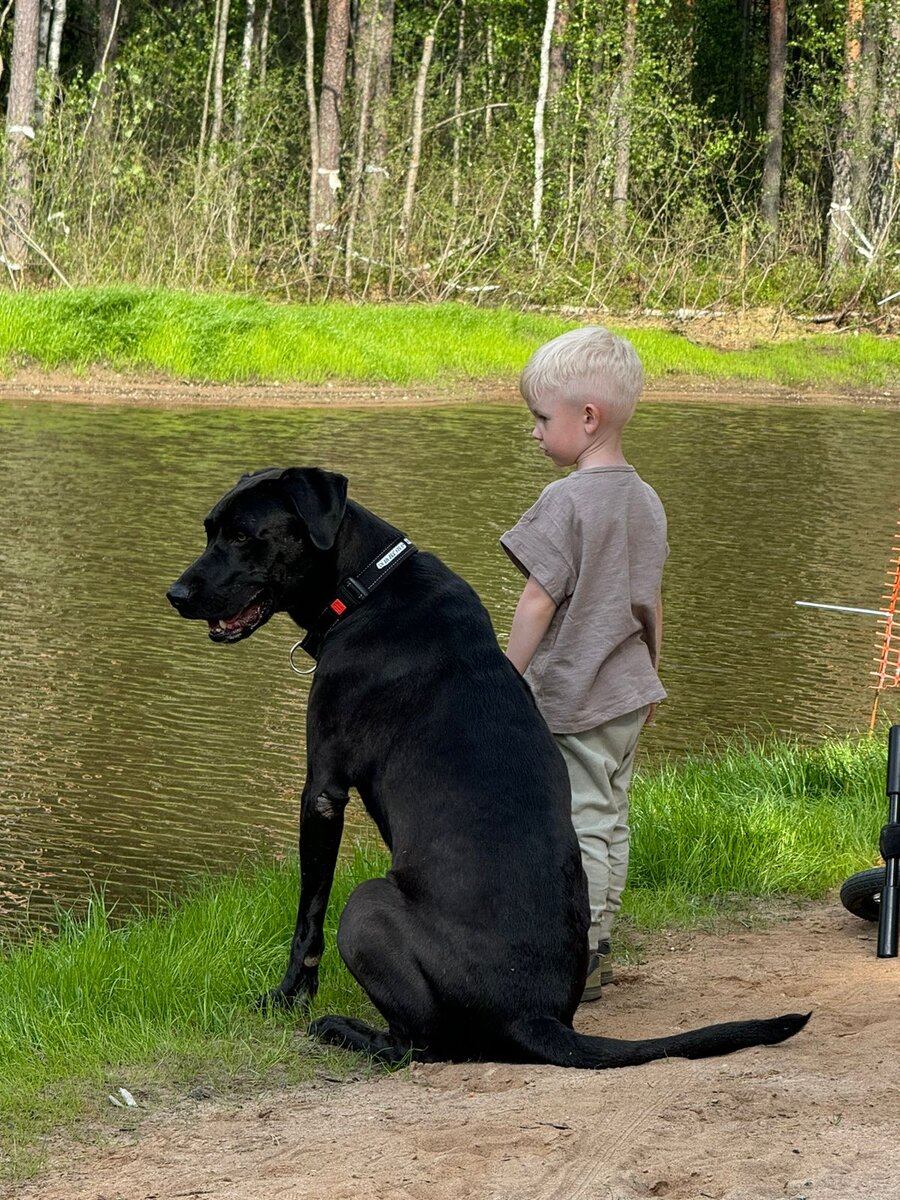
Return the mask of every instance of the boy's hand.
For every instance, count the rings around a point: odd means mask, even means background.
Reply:
[[[647,715],[644,722],[644,726],[652,724],[658,707],[658,703],[652,703],[648,709]]]

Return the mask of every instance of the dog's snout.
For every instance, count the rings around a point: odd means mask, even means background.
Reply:
[[[178,579],[169,589],[166,594],[168,600],[176,609],[180,610],[190,599],[192,592],[190,585],[185,583],[182,579]]]

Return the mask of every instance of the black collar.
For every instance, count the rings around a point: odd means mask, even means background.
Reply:
[[[339,585],[335,596],[299,644],[302,649],[313,658],[317,659],[326,636],[333,626],[359,606],[384,579],[403,562],[417,552],[417,547],[406,537],[401,535],[399,539],[394,539],[356,576],[346,576]]]

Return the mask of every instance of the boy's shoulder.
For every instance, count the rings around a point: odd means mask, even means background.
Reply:
[[[571,510],[574,495],[574,491],[570,484],[572,474],[552,481],[543,488],[539,496],[527,511],[523,515],[520,521],[533,521],[548,517],[553,517]]]
[[[632,465],[592,468],[573,471],[567,475],[551,482],[542,491],[538,501],[579,503],[594,502],[599,498],[616,493],[628,492],[656,496],[654,489],[641,477]]]

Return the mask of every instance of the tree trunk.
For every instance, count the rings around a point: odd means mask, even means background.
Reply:
[[[753,0],[738,0],[741,25],[741,43],[738,86],[738,118],[741,123],[747,123],[747,93],[752,90],[753,56],[753,45],[754,5]]]
[[[370,109],[371,125],[368,160],[364,168],[363,195],[367,220],[373,224],[377,221],[383,184],[388,177],[387,164],[394,22],[394,0],[380,0],[374,19],[374,54]]]
[[[486,63],[485,86],[485,133],[489,138],[492,132],[492,121],[494,89],[494,53],[493,30],[491,22],[487,21],[485,33],[485,47]]]
[[[49,38],[53,6],[53,0],[40,0],[40,10],[37,61],[37,70],[46,69]],[[36,85],[35,98],[35,127],[40,128],[43,124],[45,115],[44,108],[44,101],[39,88]]]
[[[6,124],[7,146],[6,190],[2,226],[2,255],[6,266],[15,281],[25,266],[32,221],[32,177],[30,160],[34,137],[35,90],[40,16],[40,0],[16,0]]]
[[[544,119],[549,85],[549,74],[551,42],[556,13],[556,0],[547,0],[545,19],[540,51],[540,68],[539,83],[533,122],[534,152],[534,177],[532,207],[532,229],[536,236],[540,228],[543,212],[545,137]]]
[[[100,78],[85,127],[84,135],[86,143],[92,141],[95,145],[107,138],[110,122],[110,111],[123,12],[122,0],[99,0],[98,11],[98,36],[95,51],[95,74]]]
[[[53,0],[41,0],[40,7],[39,32],[37,62],[38,68],[46,67],[49,36],[53,7]]]
[[[219,27],[221,11],[221,0],[215,0],[211,34],[210,51],[207,68],[199,138],[199,160],[198,165],[202,164],[202,157],[207,141],[209,113],[213,78],[217,53]]]
[[[264,87],[266,80],[268,44],[273,0],[265,0],[265,4],[258,34],[258,52],[260,87]]]
[[[567,69],[567,57],[565,43],[565,35],[571,14],[571,0],[557,0],[556,11],[551,38],[548,75],[547,103],[551,104],[557,97],[565,84]]]
[[[461,154],[463,134],[462,108],[463,86],[463,67],[465,43],[466,0],[459,0],[457,51],[454,82],[454,123],[452,165],[451,204],[454,209],[458,208],[460,199]]]
[[[826,250],[826,268],[829,275],[849,261],[855,225],[859,225],[853,210],[854,174],[857,168],[856,155],[859,118],[858,99],[864,16],[864,0],[848,0],[843,86],[844,90],[837,147],[835,156]]]
[[[99,0],[98,9],[98,37],[95,55],[95,74],[109,73],[114,67],[117,59],[121,26],[122,8],[121,0]]]
[[[315,90],[315,32],[311,0],[304,0],[305,54],[305,86],[307,101],[310,149],[309,212],[310,259],[311,267],[315,265],[318,235],[317,212],[317,197],[319,158],[319,142],[317,104]]]
[[[65,23],[67,4],[66,0],[55,0],[49,38],[47,61],[47,70],[52,80],[56,80],[59,73],[59,64],[61,49],[62,36]]]
[[[224,67],[227,44],[228,23],[230,10],[230,0],[220,0],[219,21],[215,33],[214,61],[212,93],[213,114],[209,140],[211,165],[215,166],[217,155],[217,148],[221,139],[224,113]]]
[[[613,227],[617,235],[624,235],[627,227],[627,211],[630,177],[630,154],[632,134],[632,93],[636,62],[637,0],[626,0],[624,29],[621,64],[617,86],[617,104],[614,123],[615,161],[612,202]]]
[[[760,210],[761,220],[765,230],[767,252],[770,256],[776,250],[779,225],[782,164],[784,91],[787,43],[787,23],[786,0],[770,0],[769,31],[769,65],[766,122],[766,150],[762,179]]]
[[[900,0],[882,0],[878,37],[880,48],[880,73],[873,139],[873,165],[871,189],[872,241],[877,250],[888,243],[900,199],[900,81]]]
[[[349,289],[352,282],[355,232],[363,189],[366,144],[368,127],[377,34],[379,0],[371,0],[367,8],[360,7],[357,30],[357,46],[363,57],[364,63],[355,87],[358,98],[358,112],[356,142],[351,183],[351,197],[348,216],[345,255],[345,282]]]
[[[421,156],[424,106],[427,81],[436,35],[437,25],[444,10],[443,6],[435,19],[433,26],[424,39],[422,55],[414,91],[411,148],[400,227],[400,239],[404,255],[408,250],[415,199],[415,191]]]
[[[318,112],[319,152],[317,199],[317,228],[319,232],[334,232],[339,206],[337,194],[341,186],[340,171],[341,145],[340,112],[345,84],[350,17],[350,0],[329,0],[328,5],[324,54]]]
[[[244,116],[249,90],[255,27],[256,0],[245,0],[245,16],[235,112],[234,134],[233,138],[236,151],[242,143]]]

